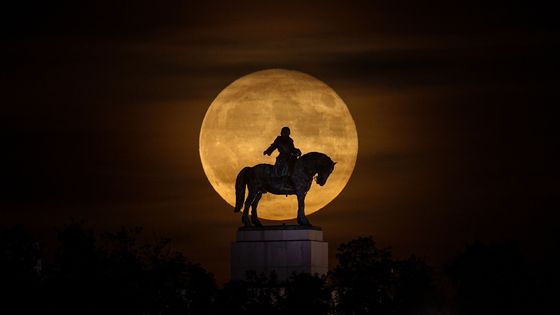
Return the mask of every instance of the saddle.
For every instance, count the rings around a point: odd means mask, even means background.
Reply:
[[[296,153],[292,153],[290,156],[286,157],[284,155],[283,159],[281,156],[278,157],[274,166],[274,176],[277,177],[288,177],[292,174],[295,163],[299,157]]]
[[[293,184],[291,181],[290,177],[293,171],[294,166],[299,156],[296,154],[291,154],[287,161],[278,161],[274,166],[274,174],[272,180],[276,186],[280,187],[284,190],[289,190],[293,189]]]

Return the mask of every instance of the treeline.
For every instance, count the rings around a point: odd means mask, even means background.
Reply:
[[[201,266],[188,261],[182,253],[171,249],[169,239],[143,240],[141,228],[123,229],[117,232],[98,235],[81,223],[73,223],[63,228],[58,235],[58,245],[53,257],[46,258],[40,243],[35,240],[20,226],[4,229],[0,233],[0,313],[5,314],[542,314],[547,313],[555,306],[556,295],[549,289],[557,284],[557,261],[548,261],[538,264],[528,264],[514,241],[488,245],[477,242],[469,245],[444,270],[435,270],[414,255],[402,260],[394,258],[390,248],[379,248],[371,237],[361,237],[340,245],[337,252],[338,265],[325,278],[301,273],[284,282],[277,281],[274,274],[266,275],[248,274],[248,281],[232,281],[219,288],[212,275]]]

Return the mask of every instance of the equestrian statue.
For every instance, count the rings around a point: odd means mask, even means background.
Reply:
[[[246,226],[263,226],[258,218],[257,207],[263,193],[270,193],[278,195],[296,195],[298,200],[297,219],[298,224],[307,226],[311,225],[304,212],[304,206],[305,197],[310,188],[314,177],[318,185],[323,186],[334,169],[335,163],[325,154],[317,152],[312,152],[301,155],[301,151],[294,146],[293,141],[290,137],[290,131],[289,127],[283,127],[281,133],[263,154],[271,155],[275,150],[279,150],[275,165],[265,164],[259,164],[252,167],[245,167],[238,174],[235,185],[236,195],[236,204],[234,212],[239,212],[243,207],[242,223]],[[245,199],[247,187],[249,191]],[[249,220],[249,212],[251,208],[251,215]]]

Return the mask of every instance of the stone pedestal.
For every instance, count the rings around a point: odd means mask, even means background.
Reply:
[[[253,270],[259,274],[264,273],[268,275],[274,270],[280,281],[288,279],[293,272],[297,273],[326,274],[328,270],[328,243],[323,240],[323,233],[320,227],[309,227],[283,225],[279,226],[254,227],[248,228],[242,227],[238,229],[236,242],[232,243],[231,256],[231,278],[235,280],[245,279],[246,271]]]

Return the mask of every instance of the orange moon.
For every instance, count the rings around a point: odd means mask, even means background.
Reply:
[[[277,151],[270,156],[264,156],[263,152],[274,140],[283,126],[289,126],[295,146],[304,153],[315,151],[325,153],[338,163],[325,185],[321,187],[314,183],[307,195],[305,213],[311,214],[326,206],[343,190],[351,176],[355,165],[358,149],[358,141],[355,123],[344,101],[325,83],[307,74],[296,71],[280,69],[271,69],[252,73],[237,79],[220,92],[208,109],[201,126],[199,141],[199,152],[204,171],[209,181],[218,194],[233,207],[235,203],[235,180],[238,173],[243,167],[263,163],[274,164]],[[295,196],[279,196],[268,193],[263,195],[259,205],[259,217],[271,220],[288,220],[296,217],[297,207],[297,200]]]

